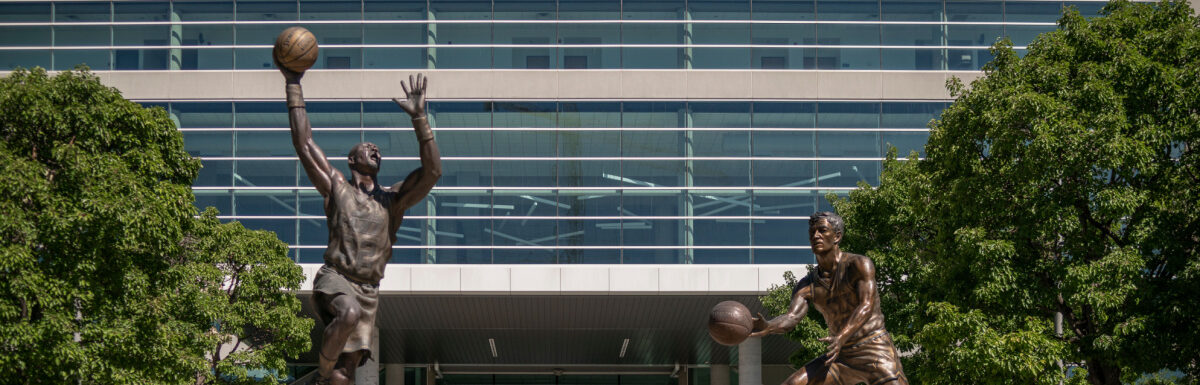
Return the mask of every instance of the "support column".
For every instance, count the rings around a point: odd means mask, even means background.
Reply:
[[[383,385],[405,385],[404,366],[400,364],[384,364],[385,384]]]
[[[710,385],[730,385],[730,366],[723,364],[713,364],[710,368]]]
[[[183,28],[179,14],[172,9],[170,12],[171,25],[170,26],[170,33],[168,37],[171,46],[176,47],[169,50],[169,58],[168,69],[176,71],[181,69],[182,59],[182,50],[178,47],[182,45]]]
[[[762,385],[761,345],[761,337],[752,337],[747,339],[742,343],[738,345],[738,350],[739,372],[738,370],[739,385]]]
[[[379,385],[379,328],[373,327],[370,348],[370,352],[371,358],[364,365],[357,368],[355,375],[355,385]]]
[[[695,263],[694,241],[694,221],[692,217],[694,214],[694,204],[692,190],[688,189],[683,191],[683,209],[681,214],[689,218],[684,220],[682,237],[683,243],[687,247],[684,251],[684,264],[690,264]],[[687,160],[685,160],[684,178],[683,185],[691,188],[694,184],[694,160],[692,159],[694,155],[693,138],[693,123],[692,114],[689,108],[683,112],[685,132],[684,130],[683,154]]]

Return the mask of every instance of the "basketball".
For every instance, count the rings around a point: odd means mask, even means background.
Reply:
[[[278,64],[294,72],[301,73],[312,67],[318,56],[318,48],[316,36],[304,27],[294,26],[286,29],[279,34],[274,45],[273,55]]]
[[[736,301],[725,301],[719,303],[711,309],[708,325],[710,336],[717,342],[723,345],[730,346],[738,345],[746,339],[753,330],[753,317],[746,306]]]

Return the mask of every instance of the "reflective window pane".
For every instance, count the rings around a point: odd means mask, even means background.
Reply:
[[[359,1],[341,1],[319,0],[301,0],[299,3],[299,16],[300,20],[357,20],[363,18],[362,8],[363,4]]]
[[[186,0],[175,0],[172,5],[174,13],[178,16],[181,21],[224,21],[233,20],[233,3],[228,1]]]
[[[33,46],[38,46],[47,47],[51,45],[51,27],[45,26],[0,26],[0,46],[10,47]]]
[[[290,127],[286,104],[278,102],[238,102],[234,104],[235,110],[234,118],[236,123],[236,127],[247,128],[285,128]]]
[[[621,19],[621,0],[559,0],[558,5],[558,19],[563,20],[600,20]]]
[[[815,173],[815,162],[811,161],[779,160],[760,159],[752,161],[753,173],[752,186],[777,187],[816,187],[819,178]]]
[[[884,48],[880,50],[881,54],[881,68],[887,70],[944,70],[945,62],[944,54],[947,50],[940,48]]]
[[[856,187],[859,182],[864,182],[870,185],[878,185],[881,161],[875,160],[823,160],[818,162],[818,170],[823,178],[819,180],[818,184],[823,187]]]
[[[170,25],[120,25],[113,27],[114,44],[120,46],[164,46],[170,44],[172,35]]]
[[[298,20],[297,3],[295,0],[237,0],[236,5],[236,20],[245,21]]]
[[[191,156],[206,157],[210,156],[225,157],[232,156],[232,133],[228,131],[185,131],[183,134],[185,148]]]
[[[233,126],[232,104],[227,102],[204,103],[186,102],[172,102],[170,112],[172,117],[180,128],[227,128]]]
[[[0,4],[0,22],[44,22],[51,21],[51,4],[48,2],[6,2]],[[60,11],[64,11],[60,7]]]
[[[802,21],[815,20],[815,2],[811,0],[802,1],[784,0],[756,0],[752,2],[753,9],[752,14],[753,20],[787,20]]]
[[[106,1],[102,2],[58,2],[54,4],[55,12],[55,22],[107,22],[112,20],[111,9],[111,4]]]
[[[629,20],[682,20],[685,7],[685,0],[647,0],[645,1],[627,1],[623,2],[623,18]]]
[[[819,102],[817,108],[818,113],[817,120],[817,127],[824,128],[878,128],[880,103],[872,102]]]
[[[111,33],[111,27],[107,26],[95,26],[59,25],[54,27],[54,45],[59,46],[106,46],[112,44]],[[8,37],[7,33],[0,32],[0,41]],[[14,45],[16,44],[7,42],[3,45]]]
[[[365,0],[363,3],[364,11],[363,15],[365,19],[372,20],[422,20],[426,19],[426,1],[422,0]]]
[[[1005,10],[1005,21],[1010,22],[1056,22],[1061,16],[1061,3],[1057,2],[1041,1],[1006,1],[1004,6]]]
[[[945,9],[947,21],[960,22],[974,21],[985,22],[998,22],[1003,21],[1004,14],[1003,9],[1003,2],[996,0],[945,0]]]
[[[941,103],[892,102],[884,102],[882,105],[882,111],[880,123],[880,127],[887,128],[926,128],[931,120],[937,118],[945,106]]]
[[[234,170],[233,177],[235,186],[264,187],[287,186],[296,186],[297,180],[297,160],[239,160],[234,162]]]
[[[119,1],[114,3],[114,21],[144,22],[167,21],[171,21],[169,14],[170,2],[162,1],[130,2]]]
[[[817,10],[818,19],[823,20],[873,21],[874,20],[879,20],[879,3],[876,1],[862,0],[817,0],[816,10]]]
[[[882,20],[887,21],[942,21],[943,5],[942,0],[884,0],[881,2],[882,12]]]
[[[891,147],[895,147],[897,151],[897,157],[907,157],[911,152],[916,151],[921,158],[925,155],[924,146],[928,140],[929,132],[881,132],[881,142],[883,146],[881,150],[884,155]]]
[[[497,20],[554,20],[556,17],[557,5],[555,0],[494,0],[494,18]]]
[[[80,65],[85,65],[94,70],[110,70],[112,65],[111,51],[106,49],[101,50],[57,50],[53,51],[54,59],[54,70],[70,70]]]
[[[818,154],[822,157],[880,157],[879,131],[817,131]]]
[[[291,136],[290,131],[277,130],[267,131],[253,130],[255,131],[237,131],[234,136],[237,143],[236,155],[244,157],[275,156],[297,156],[293,147],[289,145],[291,142]],[[326,153],[327,156],[336,156],[340,154],[334,154]],[[324,148],[323,143],[317,142]]]

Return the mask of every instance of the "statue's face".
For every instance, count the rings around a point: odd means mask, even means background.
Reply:
[[[365,142],[357,145],[352,149],[349,155],[349,164],[350,168],[363,174],[376,175],[380,167],[381,157],[377,146],[372,143]]]
[[[832,226],[830,226],[827,219],[820,219],[817,223],[810,226],[809,231],[810,244],[814,253],[824,253],[829,251],[836,247],[840,242],[842,235],[837,233]]]

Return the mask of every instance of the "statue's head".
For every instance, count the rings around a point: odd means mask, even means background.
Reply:
[[[819,253],[825,252],[839,245],[844,233],[844,221],[838,214],[827,211],[814,213],[810,216],[809,225],[809,231],[810,243],[814,252]]]
[[[378,148],[375,144],[368,142],[363,142],[353,146],[348,155],[348,163],[350,169],[361,174],[365,174],[374,176],[378,173],[382,159]]]

